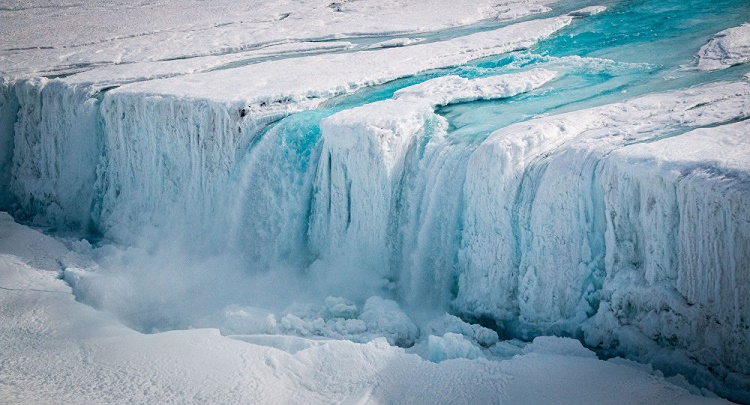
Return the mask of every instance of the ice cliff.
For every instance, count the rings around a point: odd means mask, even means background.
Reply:
[[[477,345],[495,345],[498,336],[530,340],[542,334],[572,336],[604,355],[625,355],[689,377],[692,382],[744,400],[750,398],[750,118],[750,81],[730,76],[677,77],[687,71],[715,70],[746,62],[747,24],[720,33],[698,51],[697,67],[679,66],[635,96],[628,95],[627,75],[652,75],[652,71],[593,57],[507,56],[511,52],[533,48],[583,17],[595,18],[604,8],[593,7],[559,16],[526,21],[449,38],[393,39],[352,52],[349,44],[325,46],[340,53],[238,62],[199,48],[189,50],[202,59],[182,62],[149,59],[131,69],[113,65],[54,79],[7,75],[0,83],[0,207],[29,223],[98,240],[153,249],[166,242],[184,244],[188,257],[234,254],[249,273],[291,271],[323,293],[364,303],[362,314],[346,299],[330,298],[316,324],[299,313],[285,314],[281,325],[268,321],[268,331],[313,334],[316,329],[334,330],[340,338],[362,339],[364,331],[380,330],[393,344],[412,345],[420,332],[400,309],[458,315],[426,344],[437,362],[451,357],[445,347],[466,347],[463,357],[476,358]],[[461,121],[449,108],[461,103],[521,117],[487,131]],[[612,78],[612,88],[538,111],[523,106],[558,97],[555,86],[583,93]],[[520,6],[507,11],[517,17],[547,9]],[[586,64],[606,66],[595,73],[576,71]],[[74,71],[77,55],[56,68]],[[231,307],[226,317],[241,318],[242,307]],[[136,50],[125,46],[122,58],[135,58]],[[74,285],[79,274],[73,269],[65,274]],[[392,33],[421,32],[409,26]],[[551,70],[574,59],[580,64]]]

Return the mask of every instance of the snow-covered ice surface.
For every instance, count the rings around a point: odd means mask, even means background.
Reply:
[[[423,2],[303,0],[247,4],[240,2],[27,2],[0,4],[0,211],[0,248],[0,397],[14,403],[72,402],[429,403],[660,403],[723,402],[712,395],[750,403],[750,67],[748,63],[750,4],[744,0],[468,1]]]
[[[97,1],[82,3],[71,1],[52,2],[40,1],[11,2],[3,5],[0,16],[3,23],[0,29],[0,58],[3,75],[62,74],[85,70],[101,65],[173,60],[201,56],[226,54],[290,43],[364,37],[418,33],[468,25],[490,19],[511,19],[545,11],[550,0],[497,2],[490,0],[456,2],[444,0],[428,4],[390,0],[378,2],[364,1],[281,1],[245,4],[227,0],[215,1],[208,5],[199,0],[183,2],[147,2],[135,5],[127,1]]]
[[[746,23],[742,25],[722,31],[717,34],[705,45],[698,52],[698,68],[704,70],[712,70],[723,69],[750,61],[750,23]]]

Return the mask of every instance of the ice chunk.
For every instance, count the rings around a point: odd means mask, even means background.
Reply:
[[[454,333],[447,333],[441,337],[437,336],[428,336],[428,342],[429,360],[438,363],[445,360],[458,358],[473,359],[482,357],[481,350],[470,341],[466,339],[463,335]]]
[[[701,47],[697,54],[698,62],[698,69],[703,70],[715,70],[724,69],[734,65],[745,63],[750,61],[750,23],[746,23],[736,27],[727,29],[716,34],[708,43]]]
[[[498,334],[494,331],[477,324],[468,324],[457,317],[446,313],[444,316],[427,324],[423,329],[423,335],[428,335],[441,336],[447,333],[451,333],[460,334],[470,339],[484,347],[488,347],[493,345],[499,341]]]
[[[344,319],[356,318],[359,313],[357,306],[346,298],[329,296],[325,299],[325,303],[329,313],[331,317],[338,318],[346,318]]]
[[[331,331],[330,336],[339,336],[352,339],[352,340],[359,341],[364,340],[359,337],[364,335],[367,330],[367,326],[363,320],[359,319],[351,319],[336,318],[326,321],[326,327]]]
[[[535,353],[552,354],[568,356],[575,356],[587,358],[596,358],[596,354],[590,350],[583,347],[580,341],[574,339],[551,336],[541,336],[534,338],[533,342],[523,348],[523,353]]]
[[[368,331],[387,338],[388,342],[393,345],[404,346],[412,346],[418,336],[418,330],[416,326],[400,308],[398,304],[394,301],[382,298],[374,295],[366,300],[363,311],[359,318],[366,324]]]
[[[237,305],[232,305],[225,308],[222,312],[223,320],[223,324],[220,329],[222,334],[231,335],[272,334],[278,333],[278,327],[275,315],[270,311],[259,308],[251,307],[241,307]]]
[[[288,333],[293,333],[302,336],[318,335],[321,336],[325,334],[325,322],[323,318],[312,318],[304,319],[292,314],[287,314],[281,318],[281,325],[284,331]]]
[[[606,10],[606,6],[592,6],[586,7],[581,9],[570,12],[569,15],[575,17],[586,17],[598,14]]]

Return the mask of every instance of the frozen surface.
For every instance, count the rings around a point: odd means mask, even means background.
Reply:
[[[658,376],[633,368],[589,358],[552,354],[547,350],[529,350],[527,354],[502,362],[454,360],[436,364],[392,346],[382,338],[363,344],[337,340],[318,341],[286,336],[250,336],[224,337],[213,329],[195,329],[145,335],[124,327],[111,316],[75,301],[70,289],[58,276],[60,262],[72,263],[82,259],[51,238],[17,224],[5,213],[0,213],[0,306],[4,315],[0,324],[1,362],[13,366],[0,368],[0,396],[10,403],[43,403],[53,401],[84,403],[177,402],[299,403],[375,403],[407,401],[414,403],[483,403],[501,400],[516,403],[533,403],[546,398],[572,403],[587,402],[630,403],[677,401],[681,403],[726,403],[722,400],[696,396]],[[455,354],[463,338],[448,333],[441,341]]]
[[[171,79],[151,81],[123,86],[110,94],[152,94],[213,100],[223,102],[242,101],[251,106],[265,101],[269,103],[278,99],[296,102],[312,98],[319,99],[345,93],[366,85],[374,85],[428,70],[459,65],[471,60],[530,47],[571,23],[572,17],[564,16],[527,21],[492,30],[484,31],[443,41],[417,44],[409,47],[400,47],[341,54],[312,56],[289,60],[281,60]],[[238,80],[238,78],[262,78],[253,80]]]
[[[368,36],[425,32],[467,25],[490,19],[512,19],[547,10],[545,2],[511,1],[500,4],[490,0],[474,1],[404,2],[389,0],[380,2],[282,1],[246,4],[224,0],[207,3],[197,0],[184,2],[148,2],[136,5],[126,1],[94,1],[82,3],[68,1],[51,4],[43,1],[14,2],[0,9],[0,71],[3,75],[26,76],[36,72],[69,73],[104,65],[182,59],[211,55],[227,54],[280,44]]]
[[[397,2],[303,0],[248,6],[236,3],[19,3],[0,7],[0,208],[57,240],[0,216],[0,365],[0,397],[17,402],[116,402],[134,398],[158,402],[392,403],[397,402],[622,403],[708,401],[693,394],[750,402],[750,93],[747,36],[750,3],[740,0],[559,1]]]
[[[743,25],[725,30],[718,33],[705,45],[698,52],[698,69],[705,70],[712,70],[725,69],[731,66],[741,64],[750,61],[750,22]]]

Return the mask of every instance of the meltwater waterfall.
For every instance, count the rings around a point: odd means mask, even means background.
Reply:
[[[139,273],[155,292],[129,299],[128,293],[76,274],[69,277],[81,300],[113,311],[143,331],[209,325],[216,309],[325,299],[327,311],[285,310],[284,321],[242,327],[254,333],[287,332],[365,341],[381,332],[392,342],[408,347],[418,341],[417,323],[448,313],[476,326],[476,334],[528,340],[545,333],[576,338],[603,356],[622,355],[689,378],[692,383],[741,400],[750,398],[750,109],[748,64],[693,61],[699,47],[728,29],[742,29],[750,10],[742,1],[648,2],[615,4],[599,17],[600,8],[525,21],[452,38],[430,37],[423,43],[393,48],[291,58],[199,73],[202,81],[180,76],[154,80],[106,79],[75,75],[56,78],[21,78],[0,80],[0,206],[18,219],[61,235],[89,238],[91,252],[108,245],[130,248],[179,256],[209,287],[183,280],[178,298],[186,297],[199,315],[186,315],[158,294],[159,287],[175,280]],[[400,331],[367,319],[378,310],[409,326]],[[162,306],[174,312],[151,317],[145,310]],[[303,61],[299,76],[286,75],[297,59]],[[693,21],[693,8],[706,9],[702,22]],[[667,7],[674,7],[671,21],[658,19]],[[732,18],[721,17],[725,9],[740,10]],[[256,79],[267,68],[275,80]],[[249,93],[233,96],[234,85]],[[682,41],[693,48],[675,50]]]

